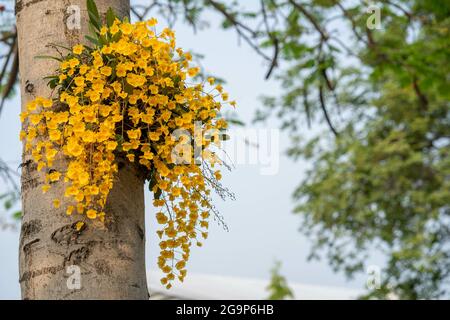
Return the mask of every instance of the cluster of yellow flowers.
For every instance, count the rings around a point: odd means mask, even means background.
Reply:
[[[199,122],[202,132],[211,130],[219,132],[227,127],[227,122],[218,115],[223,104],[235,105],[234,101],[228,102],[228,96],[220,85],[215,85],[213,77],[196,84],[189,84],[187,80],[199,74],[199,67],[190,67],[191,55],[176,47],[173,31],[167,28],[157,34],[154,27],[156,23],[155,19],[134,24],[116,19],[111,26],[101,26],[100,37],[103,42],[92,48],[77,44],[68,55],[63,57],[54,79],[58,97],[48,99],[39,97],[28,103],[27,110],[20,115],[24,126],[21,135],[39,170],[46,170],[46,183],[42,189],[46,193],[53,183],[61,180],[65,183],[66,211],[69,216],[75,211],[88,219],[105,219],[104,207],[118,170],[117,158],[121,157],[137,163],[144,171],[154,195],[154,205],[161,210],[155,215],[162,228],[158,231],[161,251],[157,263],[166,276],[160,281],[169,288],[176,277],[182,282],[186,274],[186,262],[189,258],[191,245],[195,243],[201,247],[200,238],[206,239],[211,205],[210,191],[221,176],[220,171],[213,169],[215,164],[222,162],[208,146],[221,143],[217,134],[210,137],[195,133]],[[65,173],[52,168],[58,157],[65,159],[67,166]],[[193,137],[192,141],[184,136],[178,139],[172,134],[179,129]],[[173,156],[180,142],[184,142],[180,158]],[[200,147],[200,162],[191,151]],[[61,199],[54,199],[54,206],[59,208]]]

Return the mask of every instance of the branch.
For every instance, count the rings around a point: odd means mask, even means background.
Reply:
[[[338,134],[336,130],[332,124],[330,119],[326,108],[324,96],[323,91],[323,87],[321,83],[319,86],[319,97],[320,105],[325,117],[327,123],[329,127],[333,133],[337,138]]]
[[[12,47],[12,51],[11,55],[15,56],[14,57],[11,68],[9,72],[8,82],[5,85],[3,89],[2,96],[0,104],[0,116],[3,109],[4,104],[6,99],[12,90],[16,82],[18,74],[19,60],[18,52],[17,43],[15,40],[14,43]],[[5,66],[5,68],[8,62],[9,61],[6,61]],[[0,79],[3,78],[3,74],[2,76]]]
[[[6,55],[6,61],[4,62],[2,70],[0,74],[0,88],[1,86],[2,80],[6,73],[7,67],[9,63],[10,58],[12,57],[16,41],[17,41],[17,37],[16,36],[13,38],[13,42],[10,46],[10,49]]]
[[[289,4],[290,3],[304,15],[310,22],[319,33],[321,36],[322,40],[326,41],[329,37],[327,32],[322,28],[314,16],[309,12],[305,9],[303,5],[298,3],[293,0],[289,0]]]
[[[20,176],[17,172],[13,171],[1,158],[0,161],[0,174],[5,182],[10,184],[13,188],[15,192],[19,194],[20,190],[14,178],[19,178]]]
[[[413,14],[408,11],[402,7],[400,5],[389,0],[385,0],[385,1],[387,4],[392,6],[398,9],[404,14],[407,16],[408,20],[412,20],[414,18]]]
[[[131,11],[140,21],[144,20],[145,17],[148,13],[154,6],[158,6],[160,4],[156,1],[155,1],[150,5],[146,6],[142,5],[135,5],[130,7]],[[139,13],[136,9],[138,8],[144,8],[144,9],[143,13]]]
[[[419,100],[419,105],[423,111],[427,110],[428,106],[428,101],[427,97],[423,94],[419,86],[417,77],[414,76],[413,79],[413,88]]]
[[[225,7],[224,5],[213,0],[206,0],[205,2],[209,3],[209,4],[223,15],[227,20],[233,24],[233,25],[238,26],[250,33],[253,37],[256,36],[255,32],[250,28],[240,22],[231,14],[227,11],[226,12]]]
[[[249,32],[251,37],[256,37],[256,32],[247,26],[238,21],[232,14],[225,10],[224,5],[213,0],[205,0],[205,3],[207,3],[223,15],[234,27],[239,36],[243,38],[252,49],[267,61],[273,60],[265,54],[249,37],[244,31]]]
[[[354,34],[359,41],[361,41],[367,45],[368,43],[359,33],[357,30],[357,26],[355,21],[348,11],[348,10],[344,8],[340,2],[341,1],[334,1],[335,3],[339,8],[342,12],[345,17],[349,20],[352,26],[352,30]]]
[[[274,49],[273,57],[268,71],[266,74],[265,79],[267,80],[271,76],[272,72],[274,69],[278,64],[279,46],[279,42],[278,38],[274,35],[274,33],[270,31],[267,14],[265,7],[264,1],[262,0],[260,1],[263,15],[263,19],[267,34],[273,43]]]

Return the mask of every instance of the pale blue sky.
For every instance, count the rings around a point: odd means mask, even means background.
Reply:
[[[280,154],[279,172],[275,175],[261,175],[259,165],[237,165],[235,170],[224,175],[224,182],[236,195],[236,201],[221,202],[219,198],[216,205],[225,218],[230,230],[226,232],[212,223],[210,237],[201,248],[194,248],[188,267],[189,272],[269,279],[269,271],[275,259],[282,261],[282,272],[290,282],[357,288],[362,289],[365,282],[365,276],[358,277],[351,282],[347,282],[342,275],[334,274],[325,261],[310,263],[306,261],[310,246],[308,240],[297,231],[301,222],[299,217],[292,214],[293,203],[291,197],[293,190],[301,180],[308,164],[303,162],[292,163],[284,154]],[[226,88],[232,97],[238,101],[238,116],[249,124],[259,103],[258,97],[262,94],[276,94],[281,92],[276,81],[264,81],[265,66],[262,60],[245,44],[240,45],[234,32],[220,30],[218,16],[212,15],[207,19],[213,23],[211,28],[194,34],[190,28],[178,23],[175,29],[179,46],[205,55],[202,65],[210,72],[227,80]],[[18,231],[0,231],[0,298],[20,298],[18,279]],[[19,130],[19,99],[16,98],[8,102],[0,119],[0,156],[13,166],[18,167],[21,152],[21,145],[18,138]],[[156,259],[158,252],[154,211],[150,206],[151,196],[147,193],[147,268],[156,269]],[[289,143],[285,134],[280,135],[280,152],[285,150]],[[276,122],[263,126],[269,128],[276,128]],[[248,128],[256,127],[250,124]]]

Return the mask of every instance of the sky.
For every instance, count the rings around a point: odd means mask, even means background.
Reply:
[[[212,22],[210,28],[194,33],[191,28],[181,24],[175,25],[178,46],[205,55],[202,64],[209,73],[219,76],[227,81],[225,88],[238,103],[237,115],[248,124],[245,129],[262,129],[263,135],[273,129],[275,140],[270,153],[266,153],[272,160],[274,170],[267,170],[267,164],[236,163],[233,171],[224,173],[223,183],[236,194],[236,200],[223,202],[218,198],[215,204],[224,217],[229,228],[228,232],[211,222],[209,237],[202,248],[194,248],[188,266],[188,273],[219,275],[270,280],[270,271],[276,259],[282,262],[281,273],[292,283],[363,289],[367,278],[364,274],[348,282],[342,274],[334,274],[325,260],[317,262],[306,262],[311,245],[308,239],[299,233],[300,217],[291,213],[294,205],[291,196],[293,191],[303,178],[306,170],[310,164],[301,161],[293,162],[283,154],[289,144],[287,135],[277,130],[276,122],[272,121],[264,125],[252,125],[251,121],[257,108],[261,105],[259,98],[262,94],[276,95],[281,92],[278,83],[273,80],[265,81],[264,76],[267,67],[251,48],[239,42],[234,32],[220,30],[218,17],[212,14],[206,19]],[[0,299],[20,299],[20,290],[18,280],[18,230],[0,231]],[[21,146],[18,136],[20,128],[19,117],[20,102],[18,96],[7,102],[0,120],[0,157],[15,168],[20,164]],[[159,251],[156,227],[155,211],[151,204],[152,199],[150,193],[146,190],[146,220],[147,238],[146,253],[147,269],[157,269],[156,260]],[[233,137],[231,144],[242,140],[242,136]],[[265,149],[261,147],[255,151],[265,153]],[[305,126],[304,135],[310,134]],[[4,187],[0,181],[0,191]]]

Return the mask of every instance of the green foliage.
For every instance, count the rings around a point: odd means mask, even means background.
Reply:
[[[269,64],[267,77],[275,76],[284,90],[281,96],[267,96],[262,99],[265,107],[257,112],[255,121],[263,121],[272,115],[280,119],[280,127],[288,132],[293,141],[287,155],[295,159],[302,158],[309,159],[313,166],[294,193],[295,211],[301,218],[301,230],[311,238],[314,244],[310,259],[319,258],[324,254],[335,271],[343,271],[349,277],[366,269],[365,260],[375,249],[383,252],[388,259],[382,273],[382,287],[367,293],[366,298],[384,298],[393,293],[402,298],[431,298],[447,296],[445,283],[450,280],[449,233],[450,174],[449,145],[450,140],[448,79],[450,55],[450,4],[444,1],[432,0],[407,0],[373,1],[374,8],[366,1],[317,0],[308,2],[300,0],[262,0],[259,7],[245,10],[237,2],[204,1],[205,5],[223,17],[222,27],[233,30]],[[311,127],[322,122],[329,128],[309,140],[303,137],[305,126]],[[375,12],[380,14],[380,24],[375,30],[368,27],[368,18]],[[194,6],[198,1],[186,1]]]
[[[281,264],[279,261],[276,261],[274,266],[271,270],[271,279],[270,283],[267,288],[269,295],[268,300],[282,300],[290,298],[293,300],[294,296],[286,281],[285,277],[280,274]]]
[[[450,54],[450,4],[439,1],[393,1],[379,4],[381,11],[381,30],[371,30],[366,27],[367,16],[364,3],[344,8],[340,1],[316,1],[312,8],[298,2],[289,1],[301,14],[292,14],[286,23],[283,38],[287,40],[281,51],[288,68],[279,72],[278,76],[286,90],[282,97],[265,97],[266,108],[258,113],[258,120],[264,119],[275,113],[281,120],[281,124],[293,137],[293,143],[288,153],[293,158],[304,157],[314,164],[294,194],[296,205],[295,212],[302,217],[301,230],[313,240],[314,245],[310,258],[320,258],[323,251],[334,270],[343,271],[350,277],[366,268],[365,261],[372,251],[379,250],[387,256],[387,263],[382,272],[382,287],[367,293],[364,298],[386,298],[391,292],[403,299],[434,298],[448,296],[445,285],[450,279],[449,233],[450,175],[449,140],[450,136],[448,83]],[[311,141],[305,141],[298,115],[306,115],[308,122],[315,119],[324,119],[335,134],[323,132]],[[327,21],[338,9],[342,14],[341,21],[349,26],[348,32],[353,35],[349,46],[334,38]],[[280,4],[277,10],[287,10]]]

